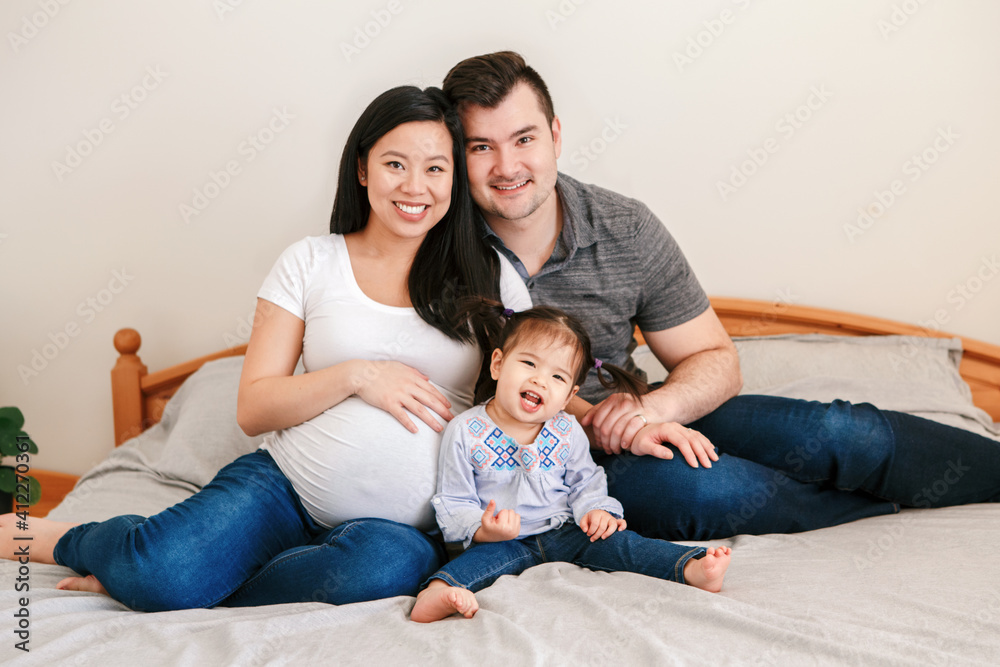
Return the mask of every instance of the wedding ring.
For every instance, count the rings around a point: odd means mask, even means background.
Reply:
[[[639,418],[643,421],[644,425],[648,425],[648,422],[644,415],[640,414],[636,414],[632,417],[634,418],[638,417]]]

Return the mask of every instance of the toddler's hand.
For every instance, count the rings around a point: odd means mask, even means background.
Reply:
[[[642,428],[636,435],[628,449],[636,456],[649,455],[664,459],[672,459],[674,455],[668,444],[676,447],[690,467],[699,467],[712,468],[712,461],[718,461],[719,457],[714,447],[707,437],[699,432],[674,422],[652,423]]]
[[[481,527],[477,530],[473,537],[474,542],[498,542],[516,538],[520,532],[521,517],[514,510],[504,509],[494,515],[496,504],[494,500],[490,500],[482,517]]]
[[[581,529],[591,538],[591,542],[601,539],[605,539],[614,533],[621,530],[625,530],[627,525],[625,519],[618,519],[604,510],[596,509],[587,513],[580,522]]]

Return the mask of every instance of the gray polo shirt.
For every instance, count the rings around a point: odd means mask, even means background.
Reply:
[[[550,257],[535,276],[529,276],[523,264],[479,217],[487,239],[510,260],[528,287],[533,303],[558,307],[581,319],[592,339],[593,352],[597,358],[643,375],[632,361],[630,354],[636,345],[632,330],[637,324],[641,331],[662,331],[691,320],[709,307],[709,301],[681,250],[666,228],[644,204],[602,188],[580,182],[560,172],[556,186],[563,210],[562,232]],[[579,394],[586,400],[596,402],[608,396],[592,370]]]

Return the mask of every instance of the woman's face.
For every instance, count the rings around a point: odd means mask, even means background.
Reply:
[[[366,187],[371,208],[368,223],[373,229],[406,239],[422,239],[433,226],[438,223],[449,209],[454,169],[452,150],[452,137],[443,123],[431,121],[420,121],[401,124],[381,137],[369,152],[367,162],[359,166],[358,177],[362,186]]]

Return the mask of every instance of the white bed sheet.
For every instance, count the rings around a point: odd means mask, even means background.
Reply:
[[[0,662],[23,665],[257,665],[307,664],[464,665],[693,665],[982,665],[1000,661],[1000,504],[911,511],[795,535],[741,536],[713,543],[733,546],[733,560],[720,595],[627,573],[597,573],[566,564],[548,564],[499,581],[478,594],[482,610],[472,619],[453,618],[425,626],[407,620],[414,599],[403,597],[338,607],[317,603],[140,614],[105,596],[54,590],[56,582],[72,572],[59,566],[29,564],[29,593],[14,591],[19,564],[0,561]],[[151,514],[180,500],[208,481],[220,466],[260,444],[235,428],[235,395],[240,359],[225,359],[206,365],[171,401],[160,424],[116,450],[84,478],[50,517],[70,521],[99,520],[122,513]],[[18,614],[23,596],[29,600],[30,653],[15,650]]]

